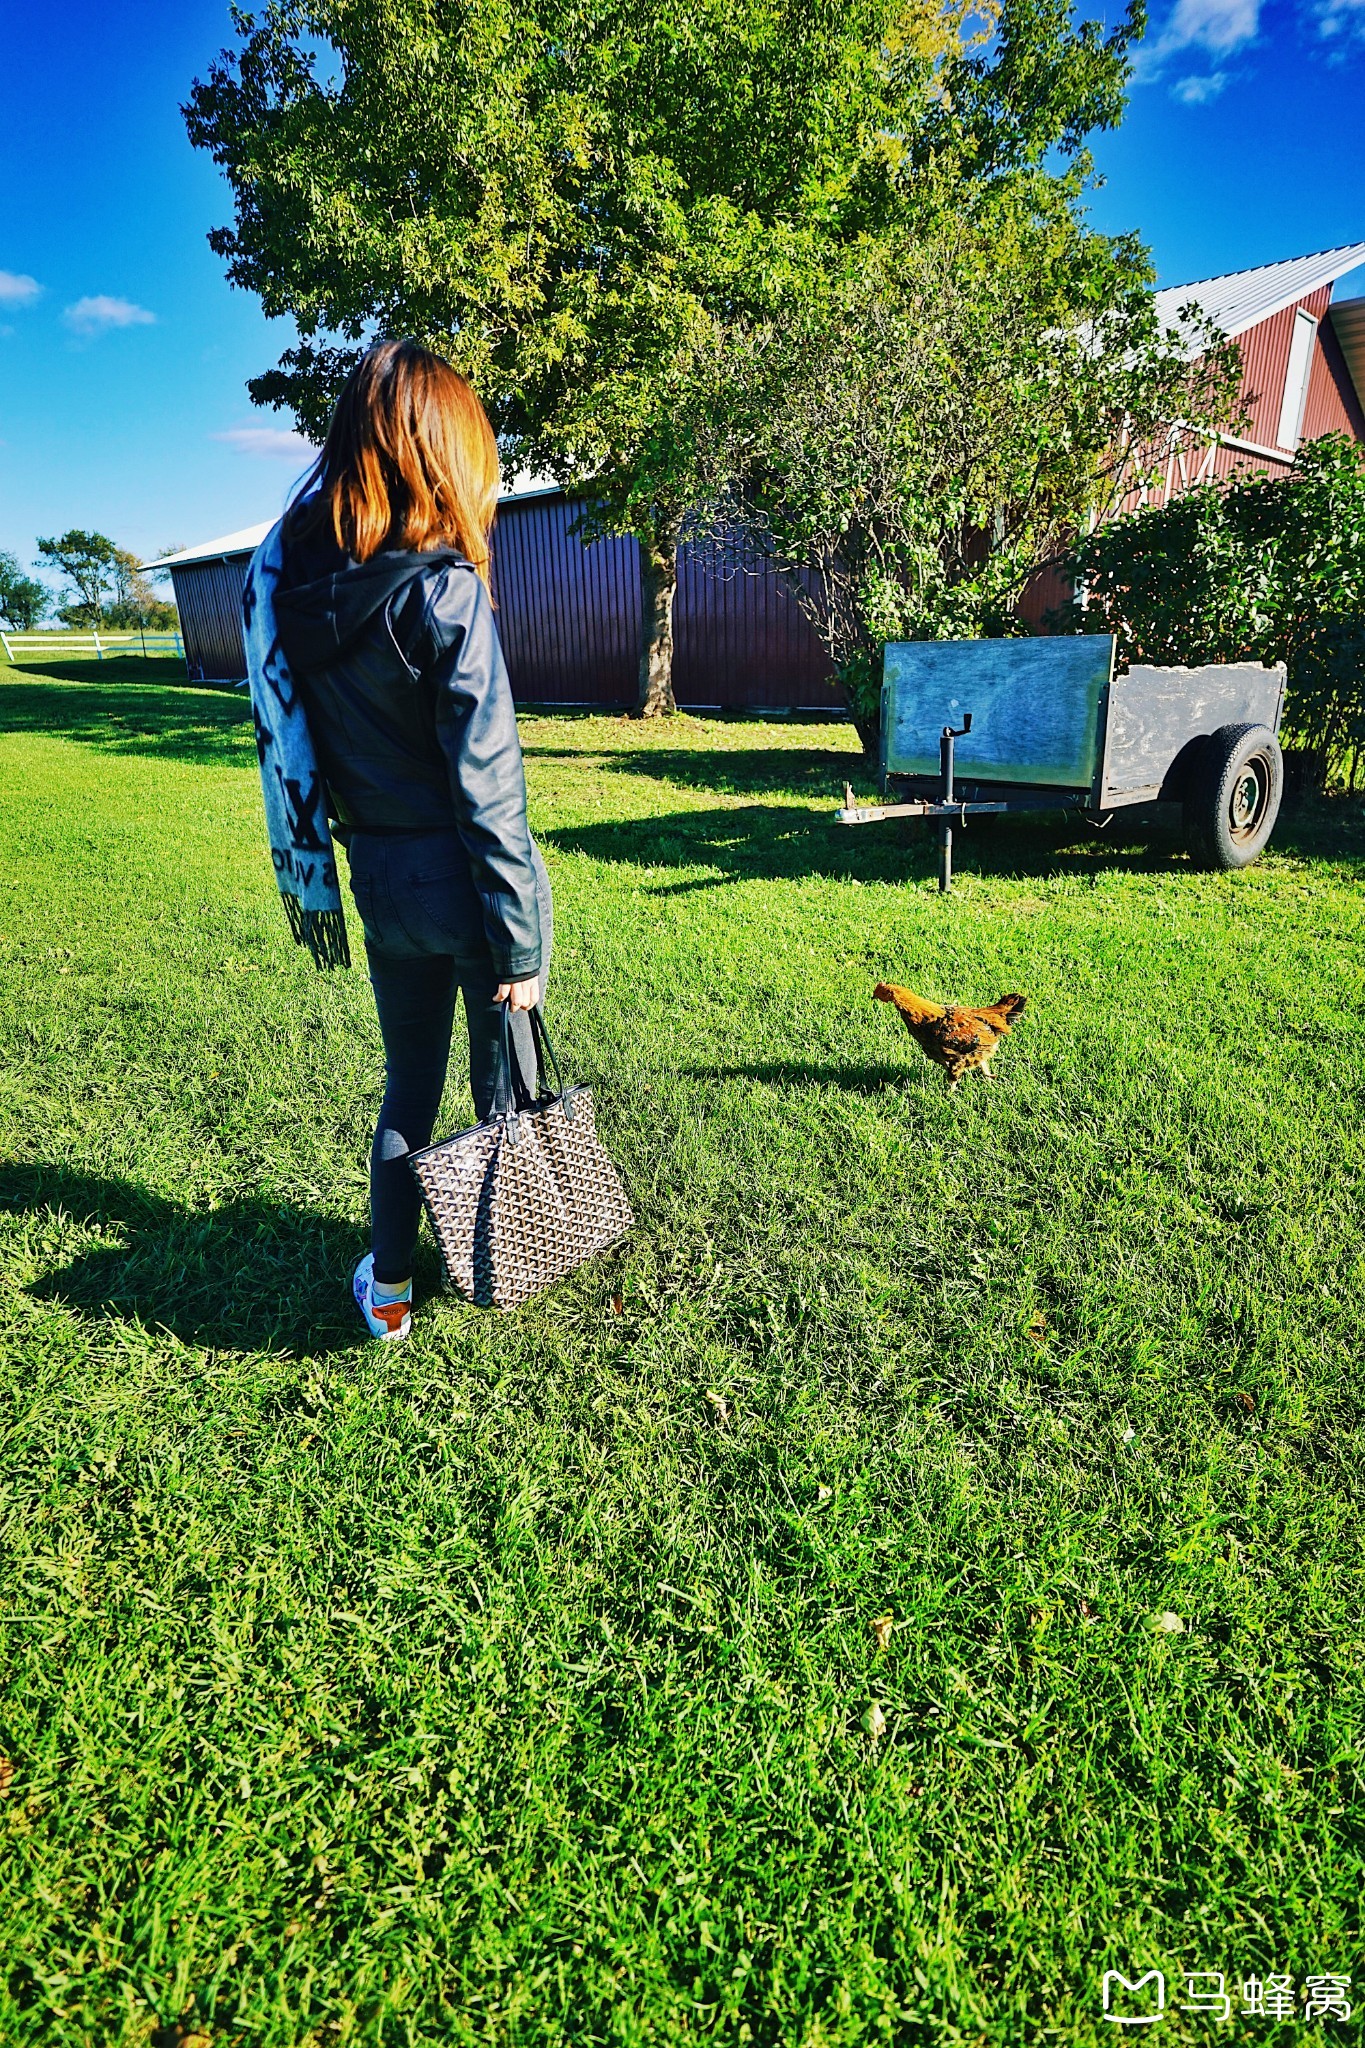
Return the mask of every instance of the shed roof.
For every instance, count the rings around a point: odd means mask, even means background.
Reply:
[[[270,519],[236,532],[183,549],[143,564],[144,570],[173,568],[203,562],[250,556],[276,523],[275,519]],[[517,473],[500,495],[499,504],[557,492],[559,487],[552,479],[543,475]]]
[[[276,521],[268,520],[225,536],[186,548],[141,565],[147,570],[165,568],[253,553]]]
[[[1299,299],[1346,274],[1365,262],[1365,241],[1317,253],[1163,289],[1155,294],[1155,306],[1164,325],[1174,325],[1182,308],[1193,303],[1231,339],[1289,307]]]

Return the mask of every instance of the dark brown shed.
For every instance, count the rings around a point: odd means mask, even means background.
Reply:
[[[634,540],[609,538],[586,543],[575,531],[582,505],[556,490],[509,491],[500,504],[493,542],[493,579],[500,629],[516,699],[525,703],[626,707],[636,699],[640,609],[638,549]],[[755,557],[724,566],[713,551],[698,553],[685,546],[680,552],[675,628],[674,686],[679,703],[688,708],[837,709],[842,705],[817,636],[775,574]],[[170,570],[179,611],[189,673],[197,681],[232,683],[246,677],[239,605],[247,562],[270,526],[267,522],[149,564]]]

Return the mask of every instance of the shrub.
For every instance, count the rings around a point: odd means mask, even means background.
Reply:
[[[118,602],[106,608],[103,622],[110,628],[126,630],[165,631],[177,630],[179,622],[178,612],[174,603],[157,597],[148,597],[140,601],[129,599]]]
[[[1099,528],[1075,547],[1068,565],[1086,587],[1083,630],[1113,630],[1122,659],[1168,664],[1195,664],[1248,659],[1287,663],[1289,681],[1283,736],[1305,782],[1320,787],[1335,774],[1355,786],[1365,750],[1365,451],[1343,435],[1329,435],[1301,446],[1292,468],[1280,476],[1242,475],[1222,484],[1200,486],[1161,506],[1150,507]]]

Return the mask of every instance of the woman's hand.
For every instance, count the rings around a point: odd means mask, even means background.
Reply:
[[[494,1002],[508,1002],[512,1012],[528,1011],[536,1007],[539,1001],[540,985],[538,976],[529,979],[500,984],[495,993]]]

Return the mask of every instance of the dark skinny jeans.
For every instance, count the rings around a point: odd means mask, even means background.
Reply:
[[[474,1107],[480,1120],[505,1103],[505,1087],[500,1087],[502,1006],[492,1000],[499,981],[486,940],[481,903],[456,833],[384,835],[355,832],[349,848],[352,892],[361,917],[386,1060],[386,1089],[371,1152],[370,1178],[372,1243],[375,1280],[391,1285],[410,1276],[421,1218],[420,1196],[406,1156],[431,1141],[446,1077],[457,996],[464,996]],[[540,850],[534,849],[542,939],[541,991],[549,971],[553,904]],[[528,1018],[520,1012],[511,1020],[515,1055],[528,1089],[535,1086],[535,1058]]]

